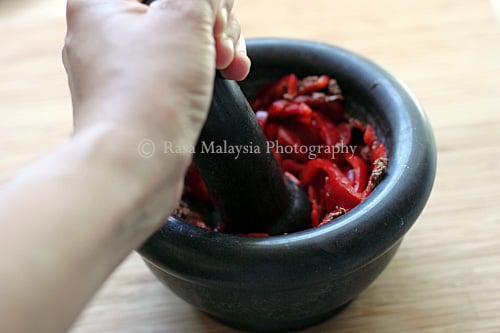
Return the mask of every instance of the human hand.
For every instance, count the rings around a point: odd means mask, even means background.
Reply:
[[[67,15],[68,30],[62,57],[68,74],[73,104],[75,136],[91,157],[85,159],[92,165],[93,178],[108,179],[108,186],[128,199],[137,211],[144,211],[140,225],[156,225],[173,210],[181,193],[184,174],[191,160],[191,154],[168,154],[161,151],[162,144],[169,141],[180,147],[193,147],[205,120],[212,95],[215,69],[219,69],[229,79],[241,80],[247,75],[250,66],[239,24],[232,12],[233,0],[158,0],[147,6],[137,0],[68,0]],[[141,159],[138,149],[143,138],[157,145],[156,154]],[[144,215],[151,221],[146,223]]]
[[[211,97],[215,70],[219,68],[228,79],[243,79],[249,70],[249,63],[236,19],[231,13],[233,0],[159,0],[148,7],[137,0],[68,0],[68,30],[63,56],[70,83],[75,121],[75,135],[3,186],[0,192],[0,220],[4,221],[0,241],[8,256],[3,261],[2,286],[0,301],[0,332],[62,332],[68,330],[72,322],[101,283],[125,257],[147,239],[173,210],[181,193],[184,173],[191,159],[190,154],[159,154],[148,159],[138,156],[138,143],[145,137],[157,142],[171,141],[178,145],[194,145],[205,119]],[[23,234],[23,242],[16,241]],[[50,306],[45,305],[50,297]],[[41,248],[46,251],[32,251]]]
[[[68,74],[73,103],[76,133],[92,126],[109,126],[115,129],[145,134],[154,139],[172,141],[179,145],[193,145],[205,120],[212,92],[215,69],[219,69],[229,79],[240,80],[246,76],[249,70],[250,62],[246,55],[245,42],[240,33],[240,25],[232,12],[233,0],[158,0],[147,6],[136,0],[69,0],[67,11],[68,32],[62,57]]]

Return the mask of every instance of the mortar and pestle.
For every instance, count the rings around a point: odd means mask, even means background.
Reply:
[[[271,154],[244,154],[235,159],[231,154],[195,154],[194,159],[219,207],[231,233],[223,233],[201,229],[171,215],[161,229],[150,238],[138,251],[154,275],[177,295],[195,307],[222,322],[242,330],[283,332],[307,327],[328,318],[342,309],[358,295],[382,272],[396,252],[403,237],[422,211],[431,191],[436,168],[436,149],[430,125],[418,103],[402,84],[379,66],[361,56],[337,47],[315,42],[287,39],[254,39],[247,42],[248,54],[252,61],[252,72],[239,86],[248,99],[252,98],[261,86],[291,72],[301,76],[327,74],[336,79],[343,90],[346,109],[351,115],[374,126],[378,136],[387,148],[390,160],[386,177],[363,202],[333,222],[314,229],[307,229],[310,205],[302,191],[283,177]],[[212,108],[199,140],[239,144],[265,145],[265,139],[235,83],[217,78]],[[269,232],[272,236],[262,238],[239,236],[233,234],[252,232]]]

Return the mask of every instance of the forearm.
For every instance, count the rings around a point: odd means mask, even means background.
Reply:
[[[248,74],[250,62],[246,55],[238,23],[232,12],[232,0],[209,0],[157,1],[148,7],[138,1],[67,0],[67,31],[63,55],[72,94],[76,136],[49,156],[33,165],[0,189],[0,332],[60,332],[66,330],[101,283],[125,256],[154,232],[173,209],[181,192],[183,176],[191,157],[178,154],[158,154],[148,159],[141,159],[137,149],[141,139],[147,138],[159,143],[168,139],[176,144],[190,146],[194,144],[207,114],[215,69],[221,70],[228,79],[242,79]]]
[[[2,285],[0,291],[0,332],[58,332],[66,330],[82,308],[102,282],[129,252],[140,245],[161,223],[171,210],[180,192],[182,174],[189,161],[189,157],[177,155],[159,156],[157,161],[141,159],[136,152],[141,135],[137,133],[118,133],[105,129],[94,129],[79,134],[47,157],[23,172],[5,186],[0,193],[0,220],[2,225],[0,237],[0,254]],[[161,172],[164,182],[153,181]],[[115,140],[123,146],[118,147],[114,144]]]

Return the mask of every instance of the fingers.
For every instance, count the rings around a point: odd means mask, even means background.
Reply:
[[[234,0],[123,0],[119,1],[113,0],[68,0],[68,23],[72,22],[71,17],[85,8],[90,9],[94,17],[96,9],[102,11],[106,8],[121,4],[123,9],[125,4],[137,6],[135,13],[148,12],[155,22],[160,26],[164,26],[165,22],[180,22],[184,25],[189,25],[195,27],[199,25],[212,25],[216,53],[215,63],[216,67],[227,79],[240,80],[245,78],[249,71],[250,61],[247,56],[244,38],[242,37],[240,24],[233,11]]]
[[[226,10],[222,9],[221,12],[216,19],[216,23],[214,26],[214,30],[222,29],[218,33],[214,32],[216,51],[216,67],[219,69],[223,69],[229,66],[233,59],[236,45],[240,35],[240,25],[233,13],[228,13],[224,14]],[[221,23],[217,21],[224,19],[227,21]],[[221,29],[220,26],[224,26]]]
[[[241,34],[241,29],[239,21],[232,11],[233,4],[233,0],[228,0],[223,3],[216,17],[214,28],[214,33],[216,52],[216,66],[226,78],[234,80],[241,80],[245,78],[249,71],[250,67],[250,61],[247,56],[245,40]]]
[[[250,60],[247,55],[245,39],[241,34],[236,46],[236,50],[232,62],[225,68],[221,69],[221,73],[225,78],[239,81],[244,79],[249,73],[251,64]]]
[[[220,1],[218,8],[216,10],[216,18],[214,26],[214,36],[218,36],[222,34],[226,28],[226,25],[229,19],[229,15],[232,11],[234,1],[230,0],[225,0],[227,1]]]

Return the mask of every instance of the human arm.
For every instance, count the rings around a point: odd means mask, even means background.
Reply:
[[[138,153],[138,146],[144,138],[159,144],[168,141],[187,146],[194,145],[207,113],[215,68],[221,69],[229,78],[242,79],[248,71],[249,63],[243,50],[234,52],[235,44],[225,38],[238,39],[240,26],[223,12],[231,12],[231,1],[201,0],[177,0],[159,1],[148,7],[133,0],[88,1],[70,0],[68,6],[68,30],[64,59],[70,81],[75,119],[75,132],[71,139],[44,158],[22,171],[0,189],[0,332],[60,332],[66,330],[98,287],[123,258],[155,231],[174,207],[181,191],[183,175],[191,159],[189,154],[157,154],[143,159]]]

